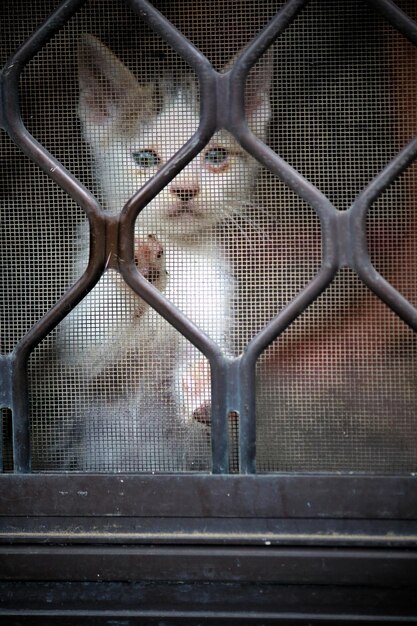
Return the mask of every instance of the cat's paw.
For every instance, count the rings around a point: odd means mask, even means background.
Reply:
[[[211,402],[206,402],[194,410],[193,415],[193,419],[202,424],[206,426],[211,426]]]
[[[165,289],[167,277],[165,266],[164,251],[162,245],[152,233],[146,236],[135,236],[135,246],[134,250],[135,256],[135,263],[140,273],[151,283],[161,291]]]
[[[211,384],[210,367],[208,361],[203,357],[194,360],[187,366],[181,370],[179,378],[180,392],[179,405],[180,414],[185,421],[195,420],[205,424],[209,424],[211,417]]]

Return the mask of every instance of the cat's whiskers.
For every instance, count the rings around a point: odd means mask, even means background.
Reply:
[[[263,215],[266,222],[270,223],[271,219],[271,215],[269,211],[264,208],[259,204],[253,201],[249,201],[243,198],[238,198],[240,204],[239,205],[242,209],[248,208],[256,211],[257,215]]]
[[[234,218],[234,215],[241,220],[247,223],[254,232],[261,238],[263,242],[271,242],[271,238],[266,233],[256,222],[256,221],[250,218],[244,209],[247,208],[253,208],[253,206],[250,202],[238,201],[234,199],[233,203],[227,204],[223,211],[227,216],[239,229],[245,236],[246,239],[250,240],[249,235],[239,223],[239,220]],[[255,210],[259,210],[257,206]]]
[[[222,223],[231,222],[233,226],[237,228],[249,244],[251,250],[252,248],[252,242],[248,232],[240,225],[238,219],[233,217],[234,212],[229,212],[226,208],[221,208],[220,214],[225,217],[224,218]],[[243,217],[236,211],[235,214],[239,217]]]

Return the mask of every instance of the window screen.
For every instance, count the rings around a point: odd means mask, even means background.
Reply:
[[[214,388],[221,386],[221,363],[238,363],[253,340],[266,333],[278,315],[289,317],[270,337],[256,364],[256,409],[250,417],[256,432],[257,472],[318,471],[415,472],[417,465],[417,345],[413,329],[364,283],[355,251],[360,243],[379,275],[397,290],[394,299],[417,305],[416,258],[415,166],[411,165],[373,201],[360,229],[349,230],[351,222],[340,220],[332,241],[322,236],[326,218],[296,187],[299,174],[318,190],[331,210],[348,213],[375,178],[412,139],[417,127],[417,50],[365,1],[312,1],[305,6],[253,66],[247,78],[241,111],[218,110],[218,120],[228,119],[229,130],[206,125],[210,73],[199,79],[194,68],[126,2],[90,0],[82,6],[22,70],[19,89],[22,118],[28,130],[78,181],[79,188],[97,200],[87,217],[80,203],[17,147],[5,131],[1,136],[1,261],[2,265],[1,352],[9,355],[35,324],[42,324],[54,306],[69,302],[28,360],[28,393],[33,471],[211,472],[212,462]],[[216,0],[205,4],[184,1],[152,3],[206,57],[201,59],[226,78],[252,41],[282,7],[284,3]],[[57,5],[45,0],[32,6],[22,1],[2,8],[1,62],[5,62]],[[230,401],[223,415],[228,442],[228,471],[239,471],[240,410]],[[231,120],[244,112],[249,131],[259,140],[254,155],[233,134]],[[4,469],[12,469],[11,435],[13,415],[6,403],[3,411]],[[351,238],[339,268],[329,268],[329,247]],[[188,322],[202,334],[213,355],[209,360],[187,334]],[[162,294],[164,311],[175,308],[184,315],[177,329],[157,310]],[[272,151],[291,167],[283,177],[270,156]],[[329,269],[328,278],[310,296],[307,290]],[[173,157],[182,160],[182,168],[174,178],[170,169]],[[413,2],[397,3],[416,20]]]

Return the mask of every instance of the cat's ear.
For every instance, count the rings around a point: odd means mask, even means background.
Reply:
[[[262,56],[251,70],[246,81],[245,100],[245,109],[249,127],[261,139],[266,140],[271,115],[270,92],[273,74],[273,51],[269,48]]]
[[[107,140],[112,134],[121,135],[126,134],[153,115],[153,85],[140,86],[135,77],[121,61],[102,43],[94,36],[86,34],[81,37],[78,48],[78,70],[80,91],[79,110],[79,116],[83,124],[84,137],[92,144],[99,144]]]
[[[251,70],[246,81],[245,98],[245,109],[248,125],[255,134],[262,139],[266,141],[268,127],[271,115],[270,94],[271,85],[273,74],[273,52],[270,47],[262,56]],[[230,70],[241,53],[240,52],[229,61],[223,70],[223,72]]]

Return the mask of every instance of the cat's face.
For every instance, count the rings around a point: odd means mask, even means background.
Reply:
[[[216,134],[202,152],[144,208],[138,219],[139,226],[157,234],[179,237],[203,230],[219,222],[239,209],[250,194],[258,169],[256,161],[249,156],[229,134],[224,131]],[[120,211],[126,201],[170,159],[197,129],[199,119],[194,109],[186,106],[186,100],[178,95],[157,117],[130,138],[113,138],[96,158],[99,178],[104,189],[109,207],[116,212]]]
[[[192,90],[184,88],[166,96],[161,110],[156,114],[152,86],[141,87],[131,73],[106,47],[91,36],[86,36],[83,41],[80,57],[80,116],[83,122],[84,136],[93,148],[97,173],[109,209],[116,213],[120,211],[127,200],[151,178],[188,140],[196,131],[199,123],[198,104]],[[139,227],[155,234],[179,238],[202,231],[239,211],[250,194],[259,166],[226,131],[218,131],[200,154],[143,209],[138,220]],[[260,96],[258,90],[256,101],[247,104],[248,120],[261,136],[265,136],[269,118],[269,97],[265,86],[265,93]]]

